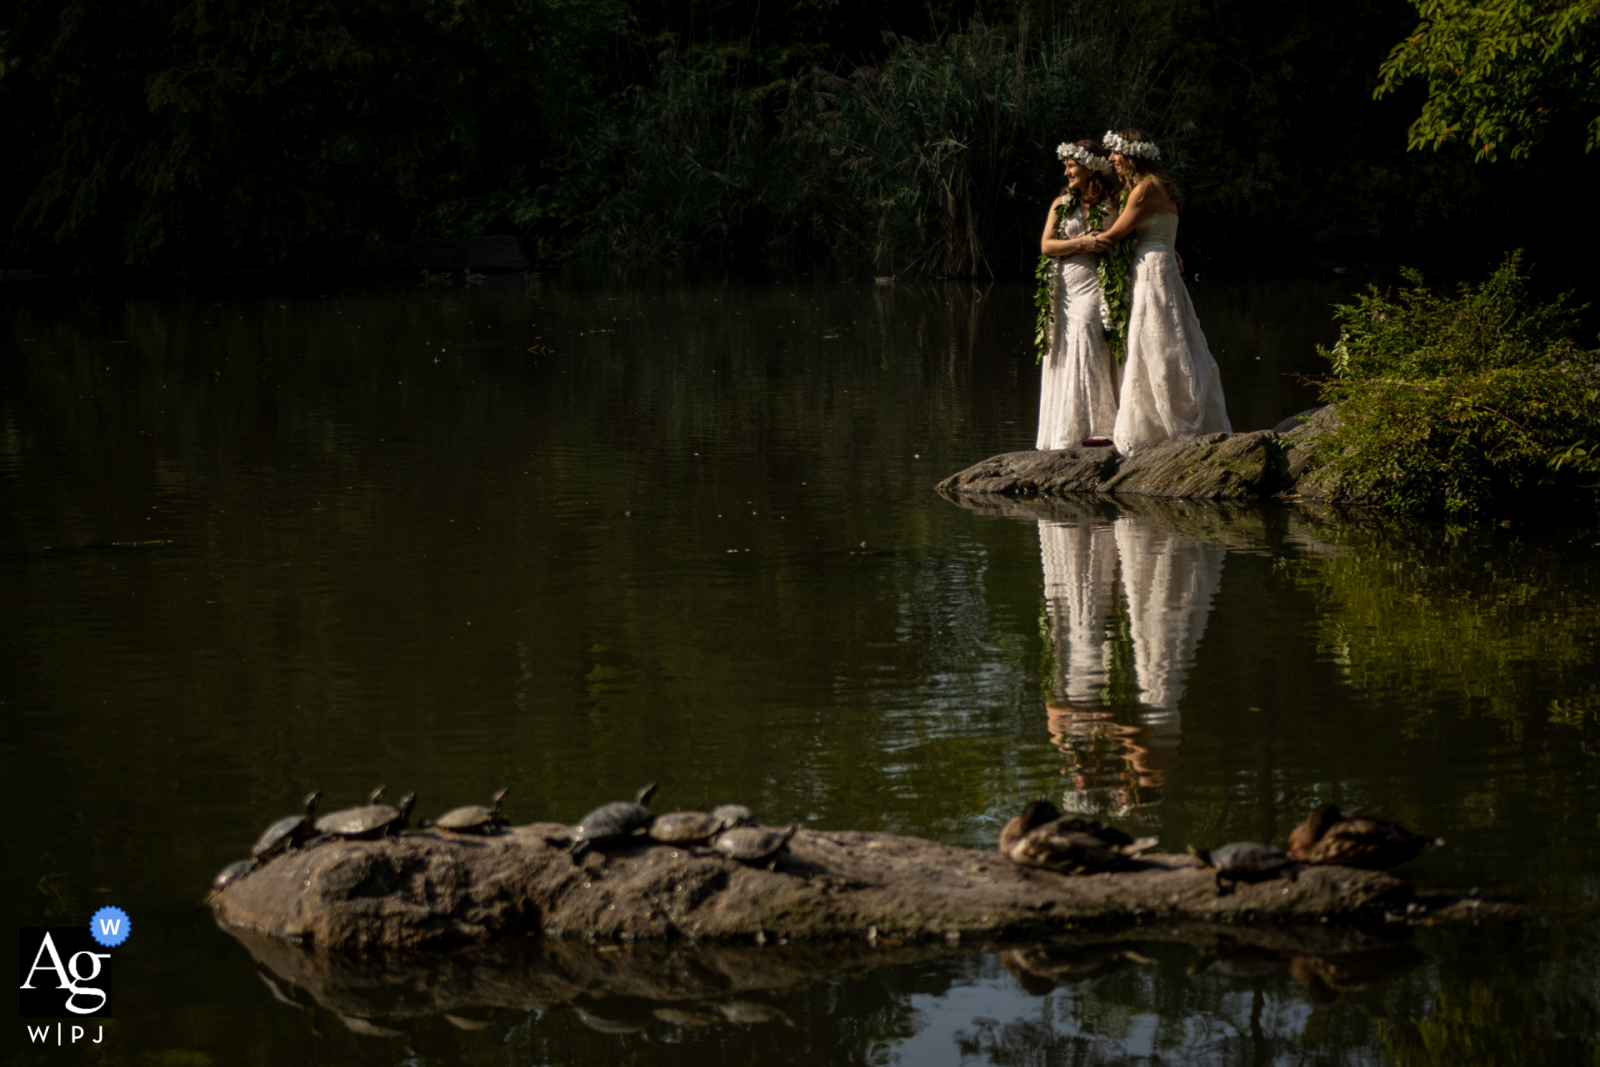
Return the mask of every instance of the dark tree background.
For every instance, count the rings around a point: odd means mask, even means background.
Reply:
[[[701,0],[12,0],[0,7],[0,201],[6,212],[0,263],[82,276],[198,280],[234,268],[389,270],[409,265],[408,248],[421,237],[516,232],[548,260],[619,257],[677,263],[835,262],[845,269],[957,275],[1018,274],[1030,267],[1042,206],[1059,185],[1056,142],[1134,123],[1159,138],[1186,191],[1185,248],[1191,262],[1337,256],[1378,261],[1466,255],[1485,264],[1516,245],[1555,257],[1586,244],[1592,227],[1578,197],[1596,178],[1580,121],[1553,124],[1536,160],[1475,164],[1469,147],[1407,152],[1407,132],[1426,98],[1420,83],[1373,100],[1381,63],[1418,22],[1406,0],[1311,5],[1259,0],[1005,0],[987,4],[950,0]]]

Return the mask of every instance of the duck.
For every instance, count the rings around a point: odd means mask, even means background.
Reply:
[[[1048,800],[1035,800],[1026,805],[1021,813],[1007,822],[1000,835],[999,852],[1016,865],[1073,874],[1110,870],[1154,847],[1157,841],[1154,837],[1135,839],[1122,831],[1082,816],[1063,816]]]
[[[421,273],[423,280],[423,285],[440,284],[446,283],[451,276],[451,272],[438,273],[434,273],[424,269]]]
[[[486,280],[486,275],[474,272],[469,268],[464,275],[465,281],[469,284],[480,284]]]
[[[1429,838],[1393,823],[1366,817],[1346,817],[1332,803],[1321,803],[1312,809],[1305,822],[1291,831],[1288,840],[1288,855],[1297,862],[1312,865],[1335,865],[1374,870],[1385,870],[1415,858],[1426,849],[1443,843],[1442,839]]]

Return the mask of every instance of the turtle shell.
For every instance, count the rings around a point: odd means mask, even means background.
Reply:
[[[303,801],[305,814],[285,816],[275,821],[264,830],[252,847],[251,854],[255,860],[264,860],[280,851],[296,847],[317,833],[314,824],[316,808],[321,796],[321,791],[317,790],[307,794]]]
[[[305,821],[303,816],[293,815],[278,819],[265,829],[252,847],[251,854],[256,859],[262,859],[288,847],[296,831],[301,829]]]
[[[577,856],[593,844],[630,834],[637,830],[649,828],[655,817],[646,805],[656,790],[656,783],[651,783],[639,790],[634,801],[615,801],[602,805],[586,814],[573,828],[571,838],[573,855]]]
[[[317,833],[346,838],[378,837],[397,832],[405,826],[415,799],[414,794],[407,793],[401,800],[399,808],[379,803],[333,812],[316,820]]]
[[[1239,876],[1264,875],[1286,867],[1292,862],[1286,853],[1269,845],[1257,842],[1236,842],[1221,846],[1210,853],[1211,865],[1223,876]]]
[[[755,827],[733,827],[718,834],[711,844],[714,850],[733,859],[744,861],[755,861],[769,858],[784,850],[799,827],[792,825],[785,831]]]
[[[650,826],[654,819],[653,813],[643,805],[627,801],[615,801],[603,805],[586,814],[574,828],[573,835],[576,841],[596,842],[612,839]]]
[[[718,819],[723,827],[752,826],[759,826],[759,821],[755,814],[749,807],[739,804],[724,804],[714,808],[711,813],[714,818]]]
[[[213,879],[212,885],[213,891],[219,891],[253,871],[257,865],[254,860],[239,860],[224,867]]]
[[[459,833],[485,833],[505,824],[505,820],[500,817],[499,811],[507,791],[502,789],[493,796],[493,806],[469,805],[454,808],[434,820],[435,827]]]
[[[657,815],[650,825],[648,833],[651,838],[657,841],[670,844],[687,844],[707,840],[724,827],[724,823],[713,814],[697,811],[680,811]]]

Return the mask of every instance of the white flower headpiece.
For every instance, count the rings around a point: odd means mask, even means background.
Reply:
[[[1071,159],[1090,169],[1103,174],[1111,174],[1114,168],[1110,161],[1094,154],[1080,145],[1069,142],[1063,142],[1057,146],[1057,155],[1061,160]]]
[[[1107,131],[1102,140],[1108,149],[1126,156],[1156,161],[1160,159],[1159,148],[1152,142],[1128,140],[1111,131]]]

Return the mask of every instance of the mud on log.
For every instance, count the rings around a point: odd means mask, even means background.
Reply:
[[[950,847],[921,839],[868,832],[801,830],[771,870],[638,838],[574,860],[559,842],[568,829],[558,824],[531,824],[486,837],[460,837],[429,830],[377,841],[326,841],[278,858],[215,894],[211,904],[220,923],[328,950],[465,946],[526,935],[630,941],[838,941],[876,937],[909,941],[1007,940],[1054,937],[1068,931],[1123,929],[1146,923],[1363,923],[1404,915],[1417,898],[1409,884],[1383,873],[1333,867],[1302,869],[1295,880],[1271,880],[1219,894],[1210,871],[1198,869],[1188,856],[1148,855],[1140,869],[1107,875],[1069,876],[1015,867],[993,852]]]

